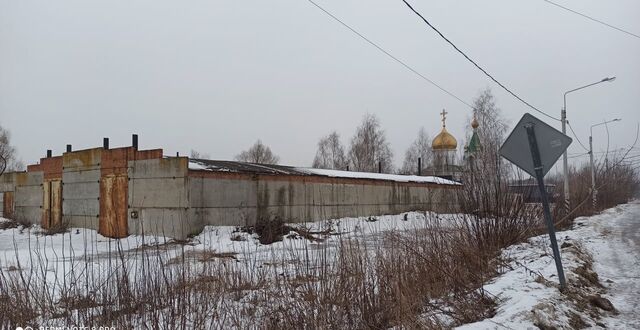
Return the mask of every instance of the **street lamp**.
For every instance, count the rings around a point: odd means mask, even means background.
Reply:
[[[606,77],[599,81],[580,87],[570,90],[564,93],[564,105],[561,111],[561,116],[562,130],[563,134],[566,134],[566,100],[567,94],[601,83],[606,82],[612,82],[617,78],[615,77]],[[568,210],[570,201],[569,185],[568,168],[568,155],[566,149],[563,154],[563,166],[564,184],[565,206]]]
[[[589,151],[590,156],[591,178],[591,185],[592,203],[595,210],[597,198],[597,192],[595,182],[595,174],[594,161],[592,141],[592,135],[593,135],[592,131],[594,127],[607,124],[607,123],[620,121],[620,118],[614,119],[595,124],[590,126],[589,146],[590,150]]]

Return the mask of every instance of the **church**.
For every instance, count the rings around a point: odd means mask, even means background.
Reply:
[[[441,115],[442,127],[440,133],[436,135],[432,142],[433,162],[425,171],[426,175],[439,177],[450,180],[461,182],[463,173],[468,170],[473,170],[476,165],[476,155],[482,148],[478,134],[479,123],[476,117],[475,110],[471,126],[473,131],[468,143],[464,148],[464,154],[461,162],[457,149],[458,143],[455,137],[446,130],[446,115],[449,113],[444,110],[439,114]]]

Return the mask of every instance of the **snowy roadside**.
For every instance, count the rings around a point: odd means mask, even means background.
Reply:
[[[295,231],[285,234],[281,241],[266,245],[260,243],[257,235],[248,233],[232,226],[207,226],[203,231],[186,242],[177,242],[170,238],[149,235],[143,236],[132,235],[122,239],[112,239],[102,236],[94,230],[79,228],[70,228],[67,232],[54,235],[44,235],[41,227],[37,225],[27,228],[19,227],[0,230],[0,271],[10,272],[45,269],[47,278],[49,282],[61,281],[65,273],[74,266],[85,268],[86,264],[97,265],[97,269],[102,269],[110,263],[109,259],[117,257],[134,266],[149,255],[158,256],[169,266],[174,265],[173,260],[183,255],[198,264],[197,260],[203,258],[230,259],[240,262],[254,262],[280,268],[295,261],[325,257],[327,252],[334,253],[337,249],[338,242],[345,239],[359,240],[374,247],[380,236],[387,232],[400,232],[411,231],[424,226],[428,219],[449,219],[455,215],[413,212],[387,216],[346,218],[304,223],[288,224],[291,228],[304,229],[313,239],[304,239]],[[10,221],[0,217],[0,222]],[[307,251],[319,251],[314,254]]]
[[[640,314],[633,309],[640,303],[640,202],[636,201],[609,209],[595,216],[576,219],[574,229],[557,233],[565,270],[570,287],[566,295],[558,291],[556,271],[547,234],[532,238],[526,243],[515,245],[504,250],[502,256],[505,261],[503,273],[484,288],[497,297],[499,303],[496,315],[492,318],[459,327],[459,329],[518,329],[602,327],[618,329],[640,329]],[[614,312],[595,306],[602,301],[599,296],[608,299],[615,308]]]

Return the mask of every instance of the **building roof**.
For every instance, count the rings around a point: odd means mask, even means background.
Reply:
[[[467,153],[473,154],[481,150],[482,146],[476,130],[474,129],[473,133],[466,149]]]
[[[198,159],[189,159],[189,170],[255,174],[278,175],[318,176],[340,178],[382,180],[386,181],[403,182],[426,183],[452,185],[460,185],[457,182],[433,176],[426,176],[404,175],[361,172],[306,168],[278,165],[248,163],[233,161],[229,161]]]
[[[201,170],[223,172],[258,174],[269,174],[300,175],[305,175],[306,173],[296,170],[296,168],[288,166],[265,164],[247,163],[243,162],[218,160],[198,159],[189,158],[189,170]]]

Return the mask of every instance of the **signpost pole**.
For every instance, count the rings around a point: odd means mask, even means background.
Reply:
[[[542,164],[535,133],[535,127],[534,123],[525,123],[525,127],[527,134],[537,182],[541,195],[544,215],[548,229],[554,257],[559,279],[560,289],[562,292],[566,287],[566,283],[559,250],[556,238],[554,225],[551,216],[547,192],[544,184],[543,177],[544,177]]]

